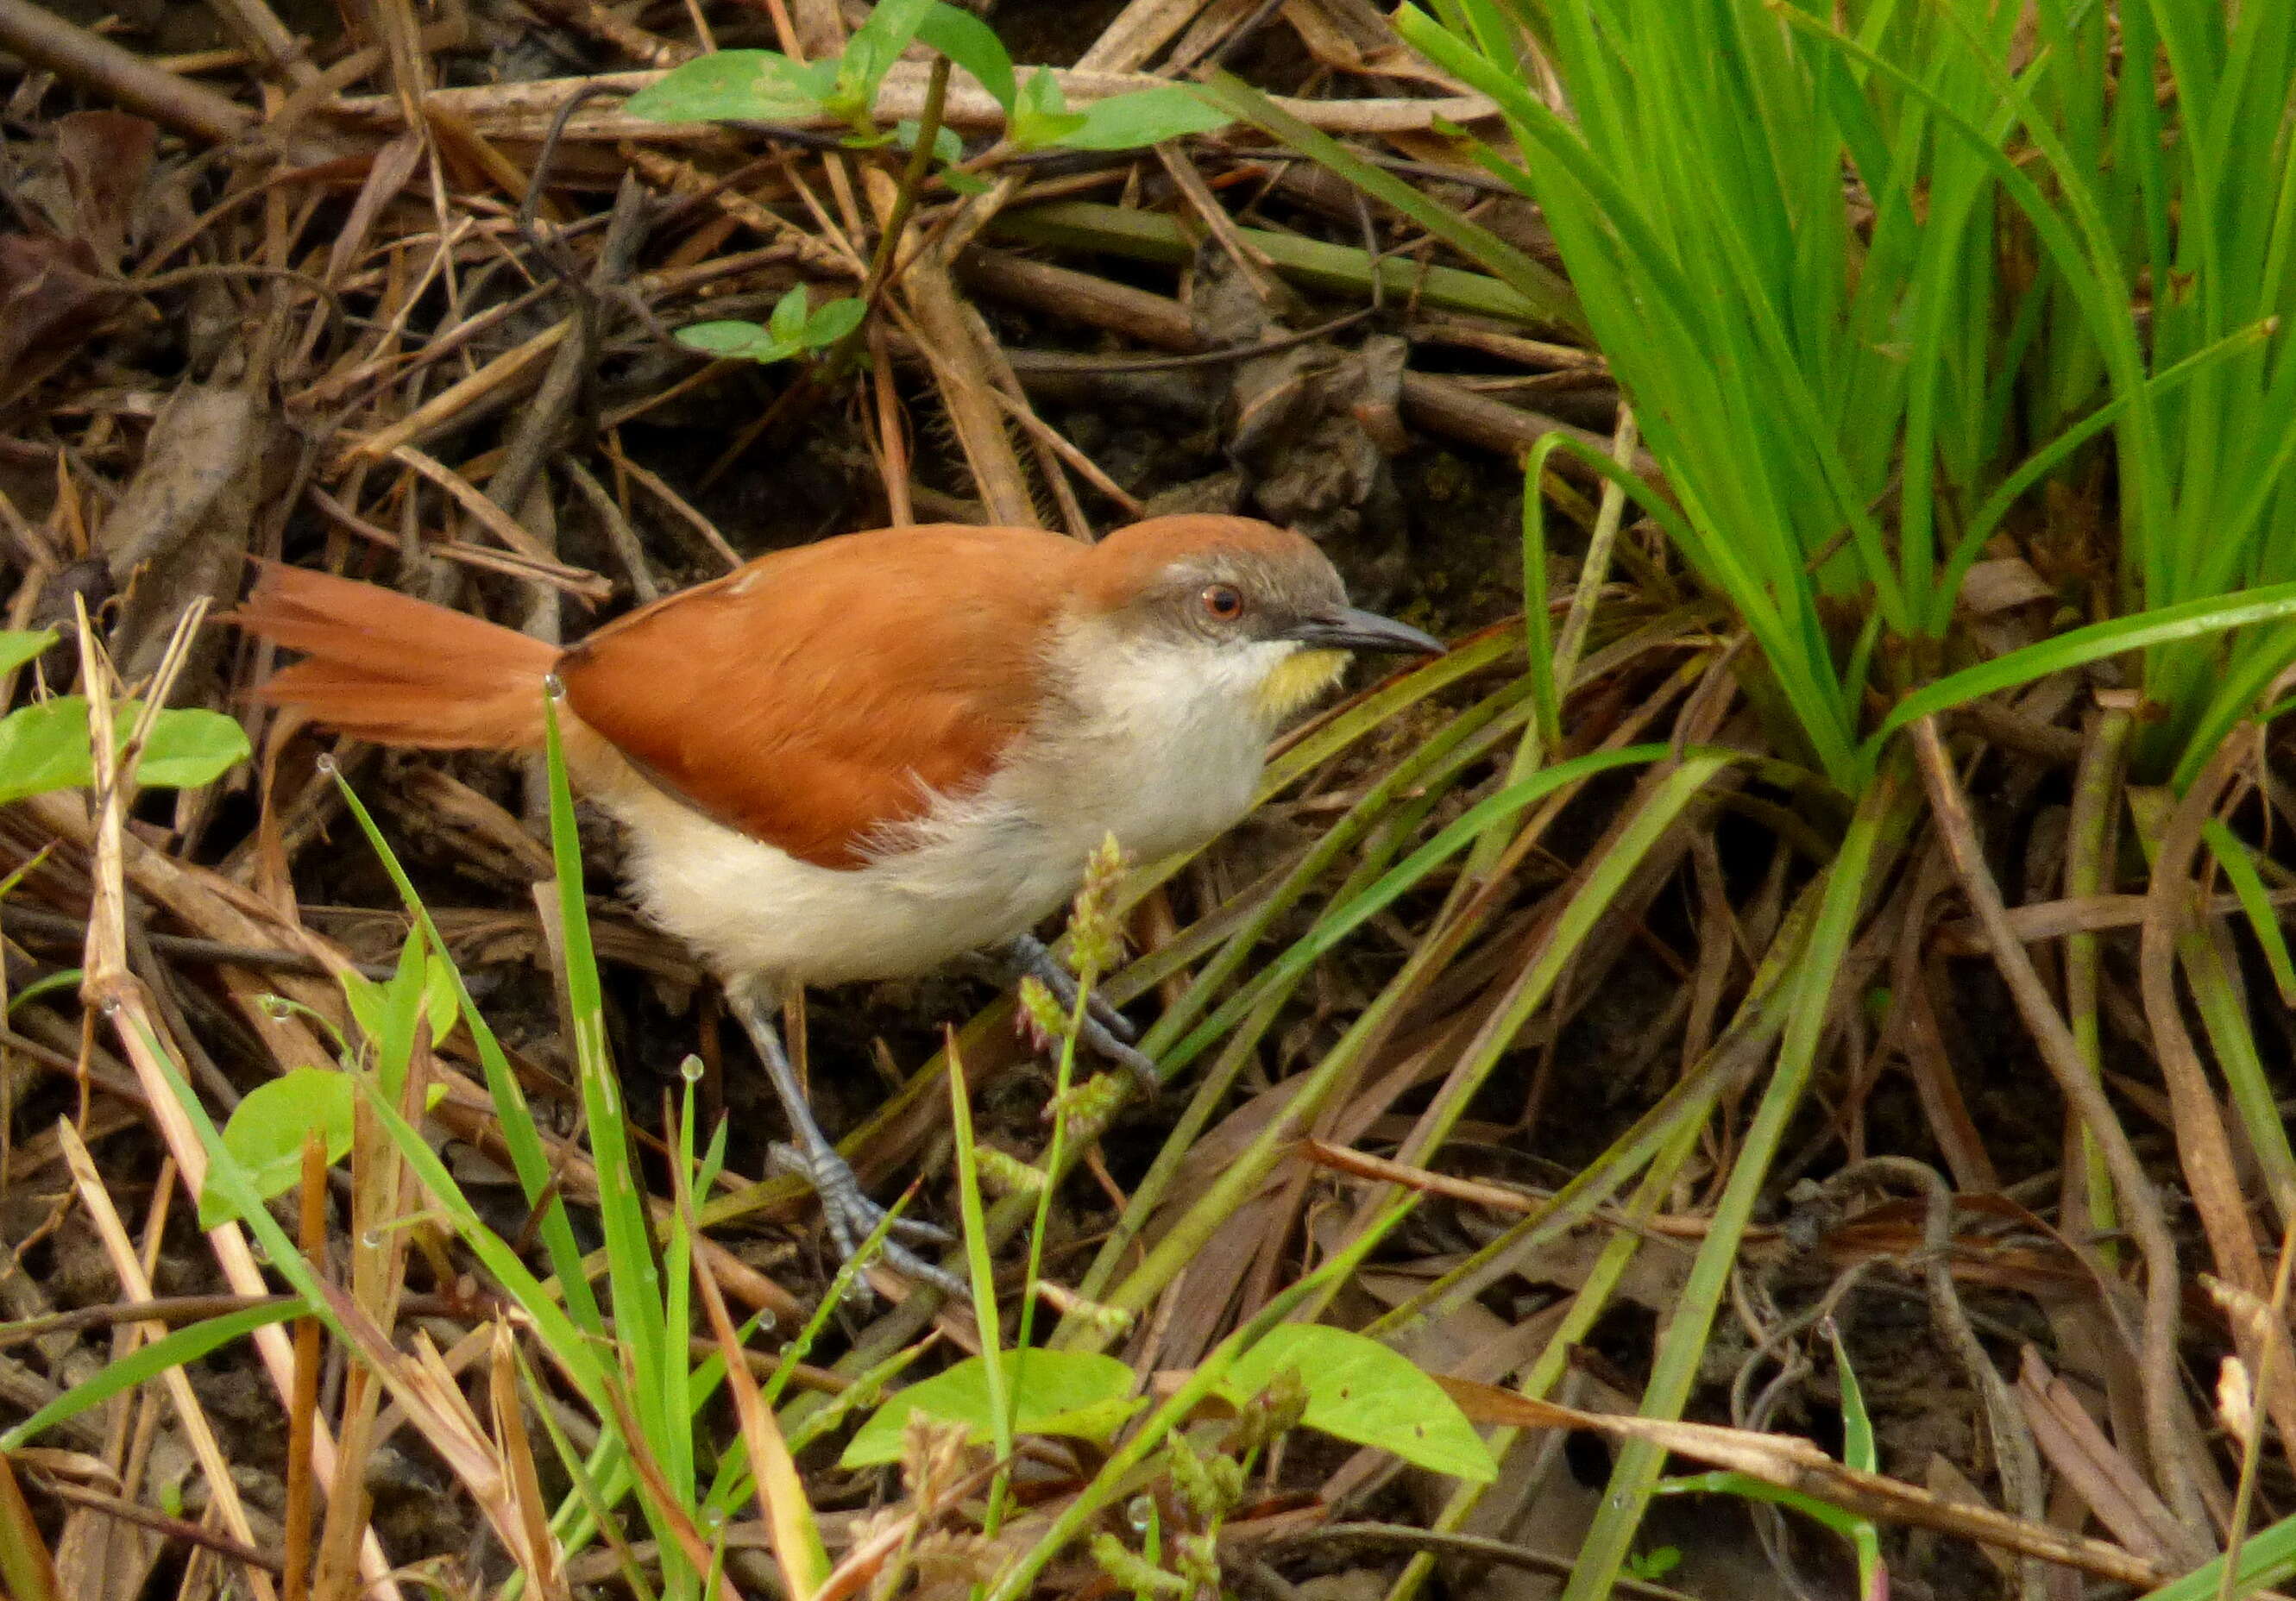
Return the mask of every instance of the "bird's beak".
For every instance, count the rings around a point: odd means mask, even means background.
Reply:
[[[1286,632],[1285,637],[1316,649],[1440,655],[1447,649],[1441,641],[1419,629],[1364,609],[1349,608],[1333,614],[1305,619]]]

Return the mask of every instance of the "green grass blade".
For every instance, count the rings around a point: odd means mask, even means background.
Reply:
[[[1869,752],[1917,719],[2056,673],[2133,650],[2296,617],[2296,581],[2228,597],[2209,597],[2085,626],[1936,681],[1900,700],[1866,744]]]
[[[1004,1364],[999,1359],[1002,1334],[985,1218],[980,1188],[969,1093],[961,1057],[952,1042],[948,1050],[948,1083],[961,1218],[976,1327],[982,1352],[996,1461],[1009,1464],[1013,1454],[1014,1402]],[[986,1532],[993,1539],[1001,1523],[1008,1485],[1001,1469],[991,1494]]]
[[[1300,975],[1487,830],[1499,827],[1561,788],[1607,771],[1700,752],[1678,753],[1664,745],[1641,745],[1591,754],[1552,767],[1483,799],[1349,903],[1330,909],[1316,926],[1160,1059],[1168,1067],[1193,1058],[1252,1008],[1267,987]]]
[[[2296,1515],[2291,1515],[2258,1532],[2242,1544],[2234,1566],[2234,1596],[2245,1598],[2276,1585],[2296,1572]],[[2224,1589],[2226,1557],[2221,1556],[2143,1596],[2138,1601],[2220,1601]]]
[[[2284,1006],[2296,1009],[2296,972],[2276,911],[2248,849],[2221,820],[2210,818],[2202,824],[2203,838],[2235,894],[2265,955]]]
[[[594,1337],[576,1325],[557,1300],[511,1248],[477,1213],[443,1163],[417,1130],[371,1091],[368,1105],[436,1206],[483,1266],[529,1319],[541,1343],[579,1389],[602,1420],[611,1423],[612,1413],[606,1368],[600,1363]]]
[[[605,1322],[583,1270],[584,1254],[575,1238],[566,1207],[558,1192],[557,1173],[516,1075],[492,1028],[480,1010],[458,968],[448,957],[447,960],[461,1014],[479,1056],[506,1149],[529,1206],[541,1208],[539,1236],[570,1313],[581,1327],[594,1335],[603,1333]],[[336,788],[368,840],[411,917],[442,958],[448,949],[411,881],[359,797],[338,771]]]
[[[1661,1336],[1640,1410],[1644,1417],[1678,1417],[1689,1396],[1706,1352],[1711,1323],[1736,1264],[1745,1229],[1810,1075],[1832,1009],[1833,992],[1885,845],[1901,831],[1905,820],[1898,782],[1886,773],[1862,802],[1839,854],[1823,878],[1807,942],[1779,993],[1786,1018],[1778,1062],[1749,1127],[1684,1289]],[[1562,1601],[1597,1601],[1610,1593],[1628,1554],[1666,1453],[1646,1442],[1631,1441],[1620,1449],[1606,1492],[1581,1548]]]
[[[617,1345],[631,1367],[630,1404],[676,1491],[692,1491],[692,1436],[688,1415],[665,1405],[673,1385],[668,1368],[685,1365],[685,1331],[664,1327],[665,1288],[652,1235],[646,1197],[631,1161],[630,1135],[619,1082],[606,1041],[603,1007],[583,886],[581,851],[562,751],[556,698],[545,700],[551,837],[572,1046],[589,1133],[602,1229],[608,1255]],[[664,1543],[664,1560],[669,1561],[675,1542]]]
[[[1583,334],[1586,326],[1570,284],[1552,270],[1452,208],[1431,200],[1413,185],[1354,155],[1343,144],[1285,112],[1267,96],[1228,72],[1219,70],[1207,82],[1195,86],[1195,92],[1214,104],[1306,153],[1405,215],[1506,282],[1536,308],[1538,314],[1557,328]]]
[[[46,1430],[78,1416],[175,1368],[184,1366],[264,1327],[308,1314],[309,1306],[298,1297],[278,1303],[247,1308],[184,1326],[150,1342],[76,1385],[0,1435],[0,1451],[14,1451]]]

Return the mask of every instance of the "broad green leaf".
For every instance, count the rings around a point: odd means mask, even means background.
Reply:
[[[1013,1432],[1017,1434],[1054,1434],[1105,1442],[1145,1401],[1128,1395],[1133,1374],[1122,1361],[1102,1354],[1029,1349],[999,1352],[1000,1364],[1014,1394]],[[983,1443],[991,1438],[993,1417],[985,1360],[973,1356],[889,1398],[856,1434],[840,1461],[847,1468],[898,1461],[904,1431],[911,1413],[921,1411],[937,1419],[968,1425],[972,1441]]]
[[[456,971],[450,959],[432,950],[425,957],[423,1009],[431,1040],[435,1042],[442,1040],[451,1032],[460,1015],[460,999]]]
[[[88,707],[85,698],[70,694],[18,708],[0,720],[0,805],[37,794],[87,784],[92,779],[88,738]]]
[[[1304,1425],[1348,1441],[1384,1450],[1418,1466],[1478,1483],[1489,1483],[1496,1477],[1496,1466],[1480,1435],[1448,1395],[1413,1362],[1377,1341],[1351,1331],[1321,1324],[1284,1324],[1240,1356],[1220,1385],[1221,1393],[1238,1405],[1253,1397],[1286,1368],[1297,1371],[1308,1392]]]
[[[943,0],[934,0],[916,29],[916,37],[972,77],[1009,114],[1013,107],[1016,92],[1015,72],[1009,54],[993,29],[982,19]]]
[[[630,116],[662,122],[726,120],[784,121],[818,114],[835,81],[835,63],[800,63],[774,51],[729,50],[709,53],[676,67],[624,102],[623,110]]]
[[[340,1160],[351,1147],[355,1082],[349,1073],[302,1066],[256,1087],[235,1107],[222,1133],[224,1146],[240,1162],[258,1197],[267,1198],[291,1188],[300,1177],[303,1145],[308,1130],[321,1130],[329,1164]],[[200,1205],[201,1228],[211,1229],[239,1215],[228,1197],[211,1186],[202,1190]]]
[[[441,988],[450,992],[454,976],[445,960],[432,951],[422,929],[411,929],[405,942],[393,976],[382,988],[383,1006],[369,1035],[375,1047],[374,1063],[380,1092],[395,1106],[399,1103],[413,1059],[419,1025],[430,1023],[433,1041],[439,1038]],[[450,1020],[459,1009],[459,1004],[443,1013]]]
[[[72,1387],[0,1437],[0,1450],[14,1450],[46,1429],[70,1419],[174,1368],[196,1360],[224,1344],[266,1326],[304,1314],[308,1308],[298,1298],[274,1304],[249,1307],[185,1326],[155,1340]]]
[[[933,153],[935,159],[945,164],[953,164],[961,160],[964,154],[963,141],[952,128],[943,126],[936,128]],[[902,118],[896,127],[894,141],[904,151],[914,151],[922,129],[922,123],[916,118]]]
[[[66,695],[20,708],[0,720],[0,805],[51,790],[88,784],[94,779],[88,747],[88,705],[84,696]],[[250,754],[244,731],[234,719],[209,710],[163,710],[155,720],[137,774],[139,783],[156,788],[186,788],[207,783]],[[115,706],[115,747],[124,746],[142,709],[138,702],[123,700]]]
[[[802,334],[802,343],[809,349],[822,349],[835,344],[861,324],[866,312],[866,301],[856,297],[842,297],[824,303],[808,317]]]
[[[418,1018],[432,1014],[431,971],[424,935],[419,928],[408,931],[390,978],[380,984],[359,976],[345,974],[341,981],[353,1019],[370,1047],[382,1097],[397,1105],[412,1058]]]
[[[808,306],[808,293],[806,286],[801,282],[794,285],[777,300],[768,319],[767,331],[771,339],[778,344],[792,346],[801,341],[807,319]]]
[[[1169,139],[1226,127],[1234,118],[1208,103],[1190,88],[1177,84],[1111,96],[1083,106],[1079,125],[1050,141],[1065,149],[1113,151],[1148,146]]]
[[[748,360],[766,364],[785,360],[797,354],[797,346],[775,339],[758,323],[738,321],[718,321],[691,325],[676,330],[675,337],[679,344],[718,359]]]
[[[151,788],[194,788],[210,782],[252,754],[245,731],[238,720],[217,712],[198,708],[175,708],[158,713],[135,772],[136,782]],[[133,730],[135,703],[125,703],[119,707],[117,725],[123,737]]]
[[[353,1023],[360,1034],[371,1041],[379,1039],[383,1030],[383,1017],[388,998],[383,985],[357,973],[343,972],[338,976]]]
[[[933,0],[878,0],[867,20],[853,33],[835,67],[833,90],[825,99],[826,109],[864,131],[882,77],[916,35]]]
[[[0,674],[11,673],[40,655],[56,641],[58,636],[53,630],[36,631],[0,630]]]
[[[888,65],[915,38],[936,0],[876,0],[866,20],[851,35],[848,44],[848,61],[851,59],[857,45],[865,53],[883,51]],[[877,68],[880,77],[884,69]]]
[[[1040,66],[1021,86],[1008,118],[1007,135],[1011,143],[1023,151],[1045,147],[1084,126],[1085,118],[1067,112],[1065,97],[1053,72]]]

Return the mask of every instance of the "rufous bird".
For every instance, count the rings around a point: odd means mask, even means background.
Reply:
[[[716,975],[768,1071],[837,1246],[849,1256],[884,1216],[813,1118],[775,1029],[775,1009],[806,986],[916,975],[993,947],[1073,1006],[1076,988],[1030,932],[1074,894],[1088,856],[1109,835],[1137,860],[1199,847],[1250,809],[1273,732],[1338,678],[1351,650],[1440,653],[1430,634],[1354,607],[1324,554],[1300,533],[1244,518],[1191,514],[1147,519],[1091,544],[1038,530],[928,525],[854,534],[770,554],[613,621],[569,649],[369,584],[269,564],[235,619],[242,628],[305,654],[261,693],[347,735],[390,746],[533,752],[545,744],[545,696],[557,685],[570,779],[627,830],[631,885],[644,912]],[[1153,1079],[1119,1015],[1104,1009],[1086,1031],[1095,1048]],[[898,1247],[892,1265],[945,1286],[948,1276]]]

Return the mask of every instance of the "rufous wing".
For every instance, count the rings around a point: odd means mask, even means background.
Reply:
[[[557,669],[573,713],[652,778],[715,819],[811,863],[840,869],[859,866],[883,829],[922,816],[937,797],[975,790],[1039,709],[1042,641],[1086,547],[1044,531],[931,526],[847,535],[761,558],[713,583],[666,598],[608,626],[565,654]]]

